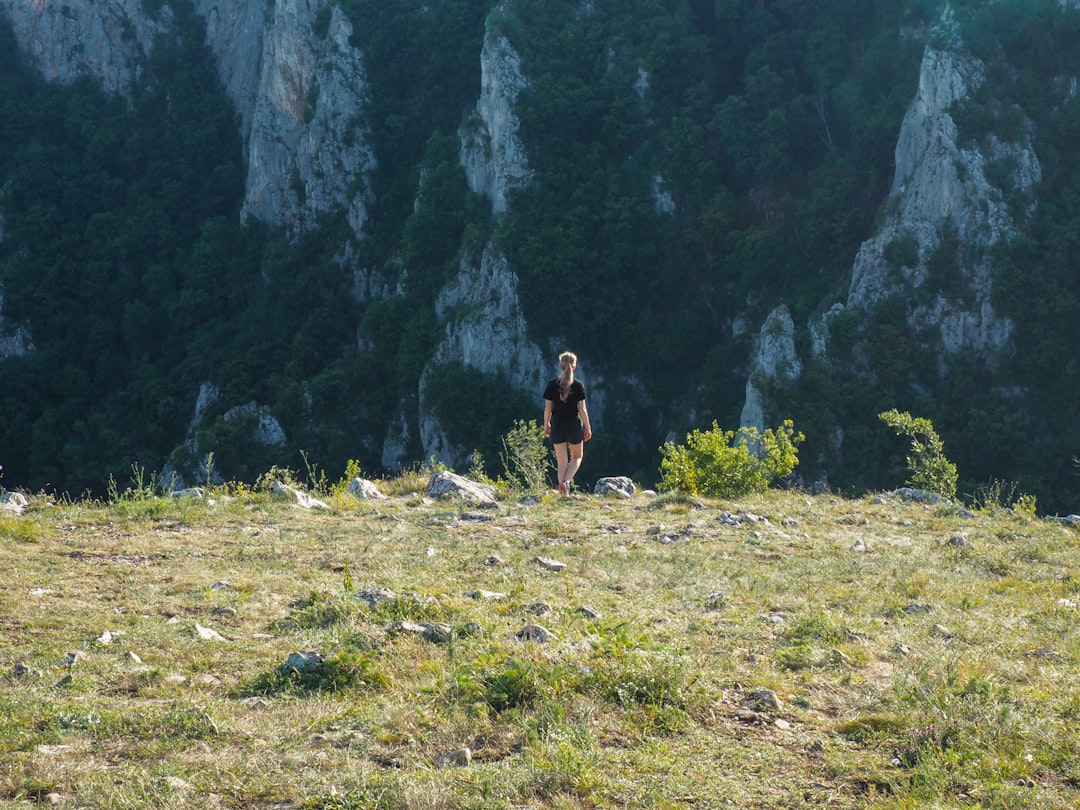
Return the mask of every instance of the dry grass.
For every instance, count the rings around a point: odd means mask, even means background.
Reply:
[[[423,498],[412,480],[387,489],[401,494],[376,505],[337,493],[330,512],[310,513],[256,492],[202,500],[143,497],[102,504],[36,501],[24,517],[0,517],[0,805],[14,808],[57,800],[70,807],[299,808],[511,808],[1065,807],[1080,804],[1076,619],[1080,613],[1080,580],[1075,529],[1009,512],[974,514],[886,498],[852,500],[779,491],[734,504],[679,498],[508,500],[489,512]],[[328,660],[309,676],[282,674],[281,665],[295,651],[317,651]],[[448,624],[449,640],[387,632],[396,621]],[[440,756],[467,746],[473,754],[469,767],[440,767]],[[548,642],[522,641],[514,634],[532,622],[556,634]],[[387,588],[397,597],[372,609],[358,593]],[[566,563],[558,573],[536,564],[537,556]],[[205,640],[199,628],[215,630],[224,640]],[[773,692],[780,705],[754,695]]]

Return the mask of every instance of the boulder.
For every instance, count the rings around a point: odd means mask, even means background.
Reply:
[[[387,499],[386,494],[382,493],[374,482],[365,479],[355,478],[350,483],[347,489],[348,493],[362,500],[382,500]]]
[[[21,493],[15,492],[5,492],[0,494],[0,512],[5,512],[17,516],[23,514],[29,504],[27,497]]]
[[[493,486],[473,481],[449,471],[441,471],[432,476],[427,491],[430,496],[438,498],[459,497],[480,506],[493,507],[497,505],[496,490]]]
[[[307,493],[287,485],[281,482],[276,482],[273,487],[274,494],[282,495],[290,497],[296,501],[297,505],[305,509],[330,509],[328,505]]]
[[[636,493],[636,487],[630,478],[623,476],[605,477],[598,480],[594,488],[594,493],[598,495],[614,495],[621,498],[630,498]]]

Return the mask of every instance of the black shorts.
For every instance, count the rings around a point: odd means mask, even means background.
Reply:
[[[550,422],[550,438],[553,444],[567,443],[572,444],[581,444],[584,440],[584,427],[579,417],[566,418],[552,415]]]

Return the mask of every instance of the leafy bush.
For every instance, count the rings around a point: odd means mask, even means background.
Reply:
[[[661,449],[661,489],[680,490],[695,495],[735,498],[751,493],[765,491],[774,480],[790,475],[798,463],[797,447],[806,437],[800,432],[796,432],[791,420],[785,420],[782,425],[761,434],[754,427],[742,428],[738,431],[723,431],[714,420],[712,430],[704,431],[696,430],[688,434],[685,446],[668,442]]]
[[[879,418],[901,436],[908,436],[911,440],[911,451],[907,458],[907,464],[911,475],[908,483],[913,486],[951,499],[955,496],[958,478],[957,467],[945,457],[943,451],[943,442],[934,429],[930,420],[893,409],[879,414]]]

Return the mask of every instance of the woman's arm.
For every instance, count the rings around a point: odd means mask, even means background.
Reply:
[[[550,428],[550,423],[552,412],[552,400],[545,400],[545,404],[543,422],[543,428],[545,437],[550,436],[551,426]]]
[[[584,400],[579,400],[577,404],[578,410],[578,414],[584,428],[584,440],[587,441],[592,438],[592,434],[588,411]]]

